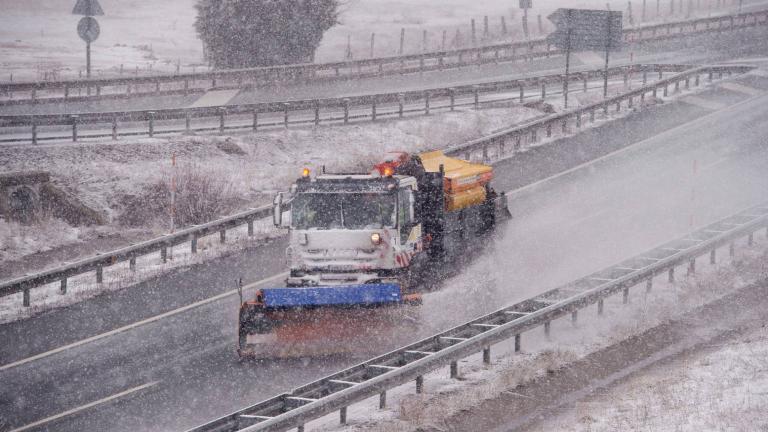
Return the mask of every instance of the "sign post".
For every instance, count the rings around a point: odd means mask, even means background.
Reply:
[[[525,39],[529,39],[528,15],[528,9],[533,8],[532,0],[519,0],[519,9],[523,9],[524,13],[523,20],[523,28]]]
[[[91,43],[98,39],[100,32],[100,27],[97,20],[92,16],[100,16],[105,14],[97,0],[78,0],[72,12],[73,15],[82,15],[83,17],[79,22],[77,28],[78,34],[82,40],[86,41],[86,77],[91,79]],[[90,86],[87,91],[90,95]]]
[[[548,43],[566,51],[566,74],[564,82],[564,91],[565,109],[568,105],[568,87],[570,63],[570,54],[572,50],[582,51],[599,50],[605,50],[604,97],[607,97],[607,89],[609,54],[611,50],[620,49],[622,44],[622,13],[617,11],[574,9],[566,9],[561,8],[547,17],[556,25],[557,29],[546,38]]]

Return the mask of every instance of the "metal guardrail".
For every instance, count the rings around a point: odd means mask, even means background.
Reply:
[[[220,241],[225,241],[227,229],[247,224],[249,235],[253,234],[253,222],[258,219],[269,217],[271,213],[271,207],[265,206],[195,227],[187,228],[176,233],[76,262],[57,268],[0,283],[0,297],[23,292],[23,306],[31,306],[30,290],[60,280],[60,291],[66,294],[67,286],[67,278],[95,270],[97,283],[103,282],[103,268],[128,260],[131,268],[135,268],[136,257],[160,251],[161,257],[165,261],[167,248],[187,242],[191,242],[191,252],[196,253],[197,238],[216,232],[220,232]],[[451,148],[445,152],[450,155],[457,156],[470,160],[473,152],[482,151],[483,161],[490,161],[490,148],[497,147],[499,156],[505,154],[510,147],[515,152],[523,150],[525,142],[535,143],[539,132],[545,129],[547,136],[552,134],[552,125],[560,122],[565,130],[570,122],[575,119],[577,128],[581,126],[581,116],[588,114],[593,121],[596,111],[616,105],[618,110],[624,101],[631,107],[633,98],[643,99],[646,93],[656,94],[662,88],[666,97],[670,84],[679,89],[681,82],[688,88],[692,77],[695,85],[700,84],[700,76],[705,75],[710,80],[714,79],[716,73],[718,77],[754,69],[750,66],[728,65],[730,66],[708,66],[695,68],[618,96],[571,111],[546,117],[529,123],[523,126],[515,127]]]
[[[380,409],[386,406],[386,391],[415,380],[417,393],[423,392],[424,374],[449,365],[451,378],[458,378],[458,361],[482,351],[484,364],[491,362],[491,346],[514,337],[516,352],[520,350],[522,333],[541,326],[549,333],[551,320],[571,314],[573,322],[577,320],[579,310],[596,303],[598,315],[603,313],[604,299],[622,291],[624,304],[628,301],[631,288],[643,283],[650,291],[655,276],[666,273],[670,281],[674,281],[676,267],[688,263],[688,273],[696,272],[696,259],[707,254],[711,263],[715,263],[717,248],[728,245],[732,257],[736,240],[747,235],[750,246],[755,232],[768,226],[768,203],[735,214],[678,239],[563,286],[411,344],[238,411],[193,429],[188,432],[230,432],[283,431],[293,428],[303,431],[304,425],[310,421],[339,410],[341,424],[346,423],[347,409],[350,405],[378,395]]]
[[[60,280],[60,290],[63,295],[67,290],[67,278],[91,271],[96,271],[96,283],[103,283],[103,269],[121,262],[128,261],[131,269],[135,269],[137,258],[141,256],[159,251],[164,263],[167,259],[167,249],[177,245],[190,242],[191,253],[197,253],[197,242],[199,238],[216,232],[220,233],[220,242],[226,242],[226,230],[246,224],[248,228],[248,235],[252,236],[254,232],[254,221],[271,216],[272,206],[264,206],[246,211],[204,224],[187,228],[171,234],[105,253],[35,274],[13,279],[0,283],[0,297],[11,295],[19,292],[23,293],[23,306],[30,306],[30,290]]]
[[[456,106],[469,105],[479,106],[481,95],[518,89],[520,103],[524,101],[524,90],[537,89],[545,99],[548,85],[563,83],[564,77],[561,73],[543,76],[481,83],[450,87],[441,87],[402,92],[371,94],[358,96],[273,102],[212,107],[89,113],[73,115],[54,114],[44,115],[20,115],[0,116],[0,134],[15,134],[15,138],[0,138],[0,142],[24,142],[29,140],[18,136],[18,128],[29,128],[31,142],[35,144],[44,140],[70,140],[110,137],[115,140],[120,136],[154,135],[202,131],[253,130],[273,126],[288,126],[292,124],[313,124],[318,125],[322,122],[338,122],[347,123],[353,120],[399,117],[415,112],[426,113],[442,109],[453,110]],[[608,69],[609,77],[622,76],[626,84],[632,74],[642,74],[644,84],[648,73],[658,73],[660,80],[664,72],[680,72],[692,67],[688,65],[650,64],[615,67]],[[569,80],[583,83],[585,90],[588,80],[604,78],[604,70],[587,70],[572,73]],[[51,135],[41,136],[39,129],[44,126],[68,126],[72,131],[66,135]],[[83,134],[80,128],[86,125],[100,127],[109,132],[95,132]],[[160,122],[183,122],[183,128],[159,128]],[[370,114],[350,115],[350,109],[370,107]],[[457,104],[455,98],[473,96],[473,103]],[[259,119],[276,114],[281,117],[279,121],[265,122]],[[406,109],[404,104],[413,104],[424,102],[424,108]],[[227,124],[227,119],[234,116],[240,124]],[[192,125],[192,119],[215,124]],[[450,103],[440,106],[435,103],[441,98]],[[297,114],[304,115],[304,119],[290,119]],[[330,111],[323,120],[321,115],[322,110]],[[145,126],[135,126],[138,122]],[[125,127],[126,122],[133,125]],[[390,111],[384,110],[389,105]]]
[[[535,144],[541,135],[548,137],[553,136],[553,127],[559,125],[562,133],[566,133],[571,125],[578,129],[583,126],[583,116],[589,116],[589,122],[594,122],[596,112],[602,111],[607,115],[612,107],[618,113],[622,108],[622,104],[631,109],[638,99],[641,105],[647,95],[657,96],[658,92],[662,91],[664,97],[668,96],[670,86],[674,86],[674,92],[680,91],[681,85],[686,89],[700,85],[702,75],[710,82],[716,77],[719,78],[736,73],[743,73],[753,69],[753,66],[731,65],[713,65],[694,68],[672,76],[604,100],[561,113],[549,116],[538,121],[521,126],[513,127],[448,149],[445,153],[452,156],[458,156],[470,161],[473,152],[482,151],[482,161],[489,161],[489,150],[496,149],[498,155],[504,155],[509,148],[516,152],[522,150],[526,144]]]
[[[92,92],[99,97],[108,88],[115,87],[115,93],[123,96],[133,94],[182,94],[225,85],[242,86],[301,80],[346,79],[375,76],[421,72],[503,61],[526,60],[560,54],[560,51],[551,48],[544,38],[529,41],[511,42],[478,47],[350,61],[318,64],[303,64],[186,74],[97,79],[32,82],[0,83],[0,94],[12,95],[19,92],[30,92],[30,101],[38,100],[40,91],[58,91],[66,101],[74,90]],[[641,26],[624,29],[624,40],[629,43],[666,39],[695,34],[751,27],[768,23],[768,10]],[[0,101],[0,103],[11,103],[14,101]],[[162,85],[171,86],[163,90]],[[150,87],[146,92],[142,87]]]

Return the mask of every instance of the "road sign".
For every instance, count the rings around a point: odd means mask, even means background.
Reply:
[[[81,39],[88,43],[94,42],[98,38],[100,34],[100,27],[96,19],[89,16],[87,16],[82,18],[79,22],[77,27],[78,33]]]
[[[104,15],[104,13],[98,1],[99,0],[78,0],[73,10],[72,14],[78,15],[89,16],[99,16]]]
[[[522,9],[529,9],[533,8],[532,1],[533,0],[519,0],[519,8]]]
[[[561,49],[569,49],[578,51],[601,50],[609,49],[614,50],[620,49],[622,45],[622,13],[618,11],[573,9],[564,9],[560,8],[548,17],[558,28],[547,37],[547,42]]]

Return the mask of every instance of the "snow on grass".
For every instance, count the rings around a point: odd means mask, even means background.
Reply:
[[[376,32],[375,56],[396,55],[399,49],[400,28],[406,28],[405,52],[410,53],[422,51],[422,31],[428,31],[427,48],[433,51],[442,45],[442,32],[447,31],[447,44],[450,48],[457,29],[461,31],[464,44],[470,45],[470,20],[475,18],[479,43],[484,42],[483,16],[488,14],[492,40],[501,34],[501,16],[505,16],[510,38],[520,39],[522,13],[511,0],[487,0],[479,3],[462,0],[422,0],[415,2],[396,0],[344,0],[339,24],[326,33],[316,54],[316,62],[340,61],[346,52],[347,36],[351,38],[353,58],[367,58],[370,54],[370,34]],[[195,0],[175,0],[159,2],[148,0],[100,0],[106,15],[97,18],[101,24],[101,36],[92,45],[95,76],[117,76],[123,64],[125,74],[159,72],[175,72],[177,61],[183,73],[204,69],[203,49],[193,27],[196,15],[194,8]],[[13,74],[15,80],[70,78],[77,77],[84,67],[84,44],[77,35],[76,28],[79,16],[70,15],[74,2],[39,0],[0,0],[0,24],[0,80],[5,81]],[[627,4],[624,0],[581,0],[565,2],[561,0],[537,0],[530,14],[530,28],[533,36],[539,36],[537,16],[541,14],[545,33],[551,30],[551,25],[545,17],[558,7],[603,8],[609,3],[617,10],[625,11]],[[654,8],[649,5],[648,20],[657,20]],[[635,4],[634,13],[639,22],[640,6]],[[668,19],[668,9],[663,9],[662,19]],[[706,14],[708,10],[702,7],[698,14]]]
[[[336,415],[328,415],[307,425],[307,431],[386,431],[451,430],[446,421],[449,417],[471,409],[484,400],[490,399],[583,357],[664,323],[751,283],[768,278],[768,268],[765,264],[768,254],[764,244],[739,249],[732,259],[723,260],[714,266],[700,266],[696,275],[691,275],[676,283],[669,283],[663,276],[655,277],[653,290],[646,294],[644,283],[632,288],[630,305],[623,305],[620,294],[606,299],[604,315],[598,319],[592,307],[581,310],[577,327],[572,325],[568,316],[552,322],[550,340],[545,337],[540,327],[522,335],[523,352],[515,354],[512,339],[492,347],[494,358],[490,366],[483,365],[479,353],[459,362],[460,380],[451,380],[447,369],[440,369],[425,375],[425,393],[416,396],[412,383],[387,391],[388,408],[378,410],[378,398],[371,398],[348,408],[348,426],[339,426]],[[589,417],[586,425],[574,422],[572,416],[546,423],[540,430],[589,431],[630,430],[718,430],[731,424],[727,421],[745,410],[757,416],[766,396],[750,397],[763,390],[759,382],[747,378],[765,370],[764,353],[768,346],[761,346],[760,350],[743,360],[747,365],[730,365],[731,371],[723,375],[727,380],[718,383],[717,373],[721,371],[719,364],[714,364],[690,381],[710,379],[711,384],[682,405],[689,407],[676,415],[679,421],[656,429],[657,423],[633,423],[617,428],[616,416],[623,420],[638,399],[648,407],[659,402],[652,398],[659,388],[644,390],[645,399],[627,396],[614,403],[613,393],[599,401],[604,410],[599,420]],[[715,414],[705,418],[704,422],[685,423],[703,409],[701,404],[714,406],[716,412],[727,414],[722,420]],[[681,402],[684,385],[675,390],[662,392],[669,397],[664,414],[682,407],[671,402]],[[483,268],[476,268],[447,283],[463,283],[483,275]],[[729,387],[724,395],[735,394],[746,386],[751,386],[731,403],[719,396],[718,386]],[[611,403],[625,409],[614,416],[617,411],[606,409]],[[713,419],[715,427],[693,427],[707,424],[706,418]],[[736,381],[743,383],[742,388],[731,384]],[[719,256],[728,256],[726,247]],[[726,410],[735,406],[743,410]]]

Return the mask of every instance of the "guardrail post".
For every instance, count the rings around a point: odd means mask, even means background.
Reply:
[[[258,131],[258,110],[254,109],[252,115],[253,119],[252,126],[253,133],[254,132]]]
[[[398,93],[398,115],[401,119],[402,118],[404,113],[404,94],[400,93],[399,95]]]
[[[642,84],[645,85],[647,84],[647,75],[648,75],[647,71],[644,70],[643,72],[642,79]]]
[[[630,110],[633,106],[634,102],[633,97],[629,97],[628,102],[628,107]]]
[[[305,432],[305,430],[304,425],[301,425],[297,427],[297,432]]]
[[[425,115],[429,115],[430,113],[430,94],[429,92],[425,92]]]
[[[483,348],[483,363],[486,364],[491,364],[491,348],[490,346]]]
[[[567,133],[567,118],[564,118],[561,123],[561,133],[563,134]]]
[[[98,265],[96,269],[96,282],[99,284],[103,283],[103,267],[102,265]]]
[[[698,87],[699,85],[700,87],[700,74],[697,73],[695,77],[694,86]]]
[[[33,144],[37,145],[38,141],[37,122],[35,117],[33,116],[31,121],[32,123],[32,144]]]
[[[72,124],[72,140],[73,142],[77,142],[78,138],[78,117],[77,115],[73,115],[71,116]]]
[[[249,220],[247,223],[247,228],[248,236],[253,236],[254,234],[254,222],[253,220]]]
[[[675,90],[674,88],[675,93],[679,92],[680,90],[680,81],[678,80],[676,81],[675,82]]]
[[[340,416],[340,424],[345,425],[347,422],[347,407],[342,407],[339,412]]]
[[[687,76],[685,79],[685,88],[687,91],[690,87],[690,77]]]
[[[663,78],[663,70],[659,70],[658,73],[658,80],[664,79]]]
[[[654,87],[652,92],[653,98],[657,98],[657,93],[658,87]]]
[[[642,108],[645,102],[645,92],[642,92],[640,96],[640,108]]]
[[[162,247],[161,250],[161,259],[163,263],[167,263],[167,247]]]
[[[193,236],[190,242],[191,246],[191,253],[193,253],[193,254],[197,253],[198,239],[198,237],[197,236]]]
[[[131,257],[129,260],[129,270],[135,272],[136,270],[136,257]]]
[[[571,312],[571,321],[573,326],[576,326],[578,318],[578,310],[575,310]]]
[[[60,294],[64,295],[65,294],[67,293],[67,286],[68,282],[67,278],[62,278],[60,281]]]
[[[550,123],[548,123],[546,127],[546,135],[548,138],[552,136],[552,124]]]
[[[734,258],[735,256],[735,243],[731,242],[729,246],[729,254],[730,258]]]
[[[622,300],[625,305],[629,303],[629,287],[625,287],[623,290],[623,300]]]
[[[148,127],[149,137],[153,137],[154,133],[154,118],[155,112],[151,111],[149,111],[148,113],[147,111],[148,123]]]
[[[590,123],[594,123],[595,119],[595,110],[591,110],[590,113]]]
[[[541,98],[543,101],[546,97],[546,83],[542,82],[541,85]]]
[[[625,89],[628,85],[629,81],[629,74],[628,69],[624,69],[623,74],[623,81]]]
[[[33,103],[35,103],[37,100],[37,91],[36,89],[32,89],[31,94],[31,98]]]
[[[716,249],[713,249],[710,253],[710,264],[712,265],[716,264]]]
[[[343,121],[345,124],[349,122],[349,113],[350,101],[347,97],[342,100],[343,107],[344,117]]]
[[[182,93],[186,96],[189,92],[189,81],[190,80],[186,79],[184,81],[184,89],[183,87],[184,93]]]
[[[374,123],[377,119],[377,102],[375,98],[375,96],[372,101],[371,109],[371,113],[372,121],[374,121]]]
[[[222,243],[222,244],[226,242],[226,229],[222,229],[219,234],[220,234],[219,239],[220,239],[220,243]]]
[[[545,336],[548,340],[550,338],[551,332],[551,323],[550,321],[546,321],[544,324],[544,330]]]
[[[160,83],[161,82],[157,81],[155,83],[155,91],[156,93],[160,93]]]
[[[523,84],[520,84],[519,87],[519,99],[520,103],[523,103],[524,101],[524,88]]]
[[[473,90],[474,105],[474,109],[477,110],[479,106],[479,89],[476,87],[474,87]]]
[[[538,141],[537,136],[537,130],[535,129],[534,128],[531,132],[531,141],[532,143],[536,143]]]
[[[450,100],[450,111],[454,111],[455,109],[455,96],[456,92],[454,88],[450,88],[449,90]]]
[[[578,112],[576,116],[576,127],[579,128],[581,127],[581,112]]]
[[[458,378],[458,362],[454,361],[450,363],[450,379],[454,379]]]
[[[68,99],[69,97],[69,87],[70,86],[66,85],[64,87],[64,99]]]
[[[521,334],[516,334],[515,337],[515,342],[514,351],[516,352],[520,352],[521,350]]]
[[[753,246],[754,244],[754,234],[752,233],[751,232],[748,236],[748,246]]]
[[[314,119],[315,125],[319,125],[320,123],[320,102],[319,100],[315,100],[313,101],[314,111]]]
[[[621,101],[617,101],[616,106],[616,111],[617,113],[621,111]]]
[[[225,130],[225,121],[226,107],[218,107],[217,112],[218,110],[219,118],[219,132],[223,134]]]
[[[675,268],[673,267],[669,269],[668,276],[668,282],[670,283],[674,283],[675,281]]]
[[[111,127],[112,131],[112,140],[117,140],[118,138],[118,129],[117,118],[115,115],[112,119],[112,123]]]
[[[289,124],[289,112],[290,104],[288,103],[283,103],[282,106],[283,106],[284,116],[284,124],[285,128],[288,128]]]
[[[692,275],[695,274],[696,268],[696,262],[695,258],[693,258],[689,261],[688,270],[688,275]]]
[[[708,81],[711,82],[713,81],[713,71],[711,70],[709,70],[708,75]]]
[[[386,407],[386,391],[384,391],[380,393],[379,398],[379,409],[385,409]]]
[[[665,83],[663,87],[663,97],[667,97],[668,95],[668,84]]]
[[[30,289],[28,288],[24,288],[23,291],[23,306],[26,307],[30,307],[31,303],[30,296]]]
[[[421,376],[417,376],[415,381],[416,385],[416,393],[418,394],[422,394],[424,389],[424,380],[423,376],[419,375]]]

